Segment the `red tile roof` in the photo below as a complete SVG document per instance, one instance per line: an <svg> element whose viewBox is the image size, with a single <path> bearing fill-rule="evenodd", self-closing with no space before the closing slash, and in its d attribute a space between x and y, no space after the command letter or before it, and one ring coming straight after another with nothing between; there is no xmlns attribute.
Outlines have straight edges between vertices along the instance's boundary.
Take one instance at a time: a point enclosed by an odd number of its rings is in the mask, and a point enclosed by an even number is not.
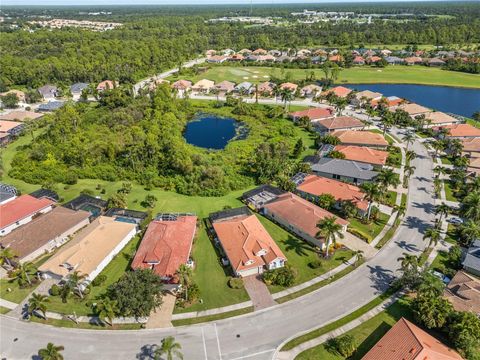
<svg viewBox="0 0 480 360"><path fill-rule="evenodd" d="M174 278L176 272L181 264L185 264L189 259L193 238L195 234L197 218L196 216L181 216L174 220L169 221L161 220L155 220L150 223L141 242L131 265L132 269L143 269L148 268L152 269L155 273L163 278Z"/></svg>
<svg viewBox="0 0 480 360"><path fill-rule="evenodd" d="M306 116L312 121L329 118L333 116L334 116L335 112L333 108L311 108L309 109L290 113L290 116L294 118L300 118Z"/></svg>
<svg viewBox="0 0 480 360"><path fill-rule="evenodd" d="M4 132L4 133L8 132L13 129L23 124L20 122L12 121L8 121L0 120L0 132Z"/></svg>
<svg viewBox="0 0 480 360"><path fill-rule="evenodd" d="M402 317L361 360L450 360L463 359L460 355L423 330L407 320Z"/></svg>
<svg viewBox="0 0 480 360"><path fill-rule="evenodd" d="M172 87L179 90L184 90L192 87L192 82L191 82L187 80L178 80L172 84Z"/></svg>
<svg viewBox="0 0 480 360"><path fill-rule="evenodd" d="M323 94L326 95L330 93L334 93L336 96L341 97L347 97L352 91L353 90L342 86L338 86L331 89L324 91Z"/></svg>
<svg viewBox="0 0 480 360"><path fill-rule="evenodd" d="M366 147L350 145L339 145L335 147L335 150L340 152L345 155L345 159L350 160L376 165L385 165L388 157L388 152L384 151L377 150Z"/></svg>
<svg viewBox="0 0 480 360"><path fill-rule="evenodd" d="M308 193L317 196L324 194L331 194L337 201L350 200L361 210L366 211L368 207L368 201L364 200L365 194L356 186L352 185L336 180L309 174L297 188L300 191Z"/></svg>
<svg viewBox="0 0 480 360"><path fill-rule="evenodd" d="M329 212L294 194L288 192L279 196L274 200L264 206L269 212L272 213L286 221L293 226L312 237L316 237L319 229L317 227L318 222L324 218L333 216L337 218L336 222L345 227L349 222L336 216Z"/></svg>
<svg viewBox="0 0 480 360"><path fill-rule="evenodd" d="M381 134L368 131L339 130L334 132L330 134L339 138L342 144L352 144L364 146L388 146L388 143Z"/></svg>
<svg viewBox="0 0 480 360"><path fill-rule="evenodd" d="M341 116L337 117L334 117L326 119L318 120L317 124L321 125L329 130L344 129L359 128L363 128L365 125L359 120L353 117L347 116Z"/></svg>
<svg viewBox="0 0 480 360"><path fill-rule="evenodd" d="M23 195L15 199L4 204L0 205L0 230L8 226L29 216L31 216L47 208L56 203L51 200L46 198L42 198L38 199L32 196L28 195Z"/></svg>
<svg viewBox="0 0 480 360"><path fill-rule="evenodd" d="M214 222L213 225L218 238L229 259L231 264L235 271L241 271L266 265L278 258L286 260L285 256L255 215L244 215L244 216L229 218ZM264 250L265 255L256 255L262 250Z"/></svg>
<svg viewBox="0 0 480 360"><path fill-rule="evenodd" d="M455 124L451 125L444 126L441 128L448 129L449 131L449 135L447 136L454 137L480 137L480 129L473 126L469 124Z"/></svg>

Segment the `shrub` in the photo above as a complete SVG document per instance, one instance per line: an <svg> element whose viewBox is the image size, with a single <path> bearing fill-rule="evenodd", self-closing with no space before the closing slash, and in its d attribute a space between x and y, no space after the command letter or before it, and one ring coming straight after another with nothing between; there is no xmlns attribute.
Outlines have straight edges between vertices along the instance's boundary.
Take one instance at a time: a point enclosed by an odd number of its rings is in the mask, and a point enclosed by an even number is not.
<svg viewBox="0 0 480 360"><path fill-rule="evenodd" d="M356 350L356 345L355 338L351 335L346 335L342 337L332 338L328 340L326 345L328 351L332 353L341 355L343 357L348 358L353 355Z"/></svg>
<svg viewBox="0 0 480 360"><path fill-rule="evenodd" d="M94 195L94 192L90 189L87 188L87 189L80 190L82 191L79 193L92 196Z"/></svg>
<svg viewBox="0 0 480 360"><path fill-rule="evenodd" d="M102 275L98 275L92 282L92 286L96 287L101 285L106 281L107 277L106 275L100 274Z"/></svg>
<svg viewBox="0 0 480 360"><path fill-rule="evenodd" d="M244 284L242 279L240 278L230 277L228 280L228 286L233 289L240 289L244 287Z"/></svg>
<svg viewBox="0 0 480 360"><path fill-rule="evenodd" d="M53 284L50 289L49 292L51 296L58 296L60 293L60 289L58 285L57 284Z"/></svg>
<svg viewBox="0 0 480 360"><path fill-rule="evenodd" d="M319 259L317 259L313 261L308 264L309 267L313 269L315 269L322 268L323 266L323 262Z"/></svg>
<svg viewBox="0 0 480 360"><path fill-rule="evenodd" d="M362 232L356 229L349 227L348 227L347 231L354 235L367 242L371 241L370 240L369 237Z"/></svg>
<svg viewBox="0 0 480 360"><path fill-rule="evenodd" d="M268 285L277 285L281 286L286 287L292 286L296 277L296 272L291 266L287 265L282 268L270 270L266 271L263 275L264 282Z"/></svg>

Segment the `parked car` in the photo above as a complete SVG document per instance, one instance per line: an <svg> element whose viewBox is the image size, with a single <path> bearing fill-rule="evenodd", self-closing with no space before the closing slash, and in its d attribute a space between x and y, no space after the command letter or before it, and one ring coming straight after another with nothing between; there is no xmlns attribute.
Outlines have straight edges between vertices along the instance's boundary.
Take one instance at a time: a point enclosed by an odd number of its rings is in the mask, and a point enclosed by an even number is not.
<svg viewBox="0 0 480 360"><path fill-rule="evenodd" d="M456 217L452 217L448 219L447 218L447 222L452 223L450 224L458 225L463 224L463 220L460 218Z"/></svg>

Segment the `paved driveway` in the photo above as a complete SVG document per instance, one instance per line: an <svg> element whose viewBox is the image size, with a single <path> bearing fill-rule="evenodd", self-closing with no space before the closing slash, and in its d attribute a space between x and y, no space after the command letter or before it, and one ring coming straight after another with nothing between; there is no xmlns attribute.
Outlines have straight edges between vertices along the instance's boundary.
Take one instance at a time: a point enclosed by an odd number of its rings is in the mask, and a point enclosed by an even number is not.
<svg viewBox="0 0 480 360"><path fill-rule="evenodd" d="M243 278L245 288L251 299L253 303L255 311L269 307L275 305L276 303L272 297L267 287L261 278L261 275L251 275Z"/></svg>

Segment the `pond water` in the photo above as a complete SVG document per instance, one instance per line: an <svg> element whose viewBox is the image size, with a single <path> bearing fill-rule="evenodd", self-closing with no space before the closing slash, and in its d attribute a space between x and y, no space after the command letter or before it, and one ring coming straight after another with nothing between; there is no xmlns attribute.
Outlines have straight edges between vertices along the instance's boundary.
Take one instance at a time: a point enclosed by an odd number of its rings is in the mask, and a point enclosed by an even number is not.
<svg viewBox="0 0 480 360"><path fill-rule="evenodd" d="M362 91L367 89L372 91L379 92L386 96L397 96L436 110L471 117L473 113L480 110L480 89L438 86L418 85L406 84L349 84L345 86Z"/></svg>
<svg viewBox="0 0 480 360"><path fill-rule="evenodd" d="M224 149L229 141L244 138L246 135L246 130L242 125L242 123L232 118L221 117L217 115L209 114L197 114L194 119L187 124L184 134L187 143L200 147L210 149Z"/></svg>

